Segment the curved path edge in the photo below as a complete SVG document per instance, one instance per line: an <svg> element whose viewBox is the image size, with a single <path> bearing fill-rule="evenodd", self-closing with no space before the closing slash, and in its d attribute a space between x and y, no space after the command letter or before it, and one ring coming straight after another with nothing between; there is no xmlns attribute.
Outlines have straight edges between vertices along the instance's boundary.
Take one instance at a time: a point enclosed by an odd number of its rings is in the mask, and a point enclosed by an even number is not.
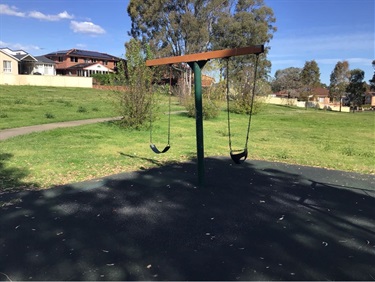
<svg viewBox="0 0 375 282"><path fill-rule="evenodd" d="M0 130L0 141L5 140L9 138L21 135L30 134L30 133L44 131L59 128L71 127L89 124L109 121L116 120L120 119L120 117L116 117L114 118L100 118L81 120L63 122L59 122L46 124L37 125L22 127Z"/></svg>

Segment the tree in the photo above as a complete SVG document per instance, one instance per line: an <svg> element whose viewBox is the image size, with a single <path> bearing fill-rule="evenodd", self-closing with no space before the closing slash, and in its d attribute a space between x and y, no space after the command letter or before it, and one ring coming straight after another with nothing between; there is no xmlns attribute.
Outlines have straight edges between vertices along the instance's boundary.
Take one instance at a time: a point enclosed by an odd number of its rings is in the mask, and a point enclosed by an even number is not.
<svg viewBox="0 0 375 282"><path fill-rule="evenodd" d="M301 73L301 81L303 89L302 88L301 96L302 96L304 100L308 101L308 96L312 95L313 91L313 88L320 86L320 70L315 60L311 60L313 61L306 61Z"/></svg>
<svg viewBox="0 0 375 282"><path fill-rule="evenodd" d="M346 61L340 62L339 60L335 66L335 67L330 76L330 82L329 91L330 99L338 101L339 99L340 103L340 112L341 110L341 101L342 97L345 93L347 87L349 83L350 74L349 67L349 63Z"/></svg>
<svg viewBox="0 0 375 282"><path fill-rule="evenodd" d="M212 26L217 19L218 13L226 4L219 0L188 1L174 0L167 1L157 0L131 0L128 6L127 11L132 21L132 26L129 35L148 43L156 49L158 55L163 56L177 56L197 52L207 51L209 47L210 39L212 32Z"/></svg>
<svg viewBox="0 0 375 282"><path fill-rule="evenodd" d="M125 70L125 65L122 60L118 66L119 70L115 78L117 84L125 86L123 91L118 92L118 97L120 101L119 106L119 114L123 116L121 120L121 125L125 127L140 128L148 119L151 105L151 95L152 69L147 67L144 60L151 58L151 53L149 48L142 48L141 42L135 39L132 39L126 43L126 53L127 73Z"/></svg>
<svg viewBox="0 0 375 282"><path fill-rule="evenodd" d="M289 97L296 97L297 95L297 90L301 88L301 78L300 80L302 68L301 70L301 68L290 67L285 69L279 70L276 71L274 80L272 83L272 90L276 92L281 91L287 91Z"/></svg>
<svg viewBox="0 0 375 282"><path fill-rule="evenodd" d="M212 47L216 50L221 49L234 48L268 43L273 37L273 33L277 30L274 24L276 20L272 9L264 4L264 0L239 0L237 1L228 1L229 6L226 10L222 11L215 25L213 25L213 34ZM231 59L230 70L231 77L237 77L239 81L243 81L243 83L252 83L254 70L253 72L254 62L250 54L249 56L239 56ZM264 56L260 57L258 69L258 78L265 78L270 71L271 63L265 58L269 50L266 48Z"/></svg>
<svg viewBox="0 0 375 282"><path fill-rule="evenodd" d="M235 0L231 1L213 0L173 0L169 1L157 0L130 0L127 10L132 21L131 36L139 39L143 42L148 42L154 50L157 56L176 56L221 49L241 47L258 44L264 44L270 41L276 29L273 25L275 21L272 9L266 6L263 0ZM242 66L253 66L252 60L236 58L237 69L232 68L237 77L241 70L245 76L252 73L249 69ZM266 56L262 56L260 67L263 78L270 68L270 62L266 60Z"/></svg>
<svg viewBox="0 0 375 282"><path fill-rule="evenodd" d="M375 71L374 72L372 79L369 80L370 84L370 89L371 91L375 91ZM373 60L372 63L372 65L374 69L375 70L375 60Z"/></svg>
<svg viewBox="0 0 375 282"><path fill-rule="evenodd" d="M353 107L353 111L354 113L354 108L362 106L363 102L363 94L364 94L366 90L365 85L363 81L365 74L363 70L359 69L355 69L350 72L350 77L349 84L346 90L349 94L348 95L349 101L351 105Z"/></svg>

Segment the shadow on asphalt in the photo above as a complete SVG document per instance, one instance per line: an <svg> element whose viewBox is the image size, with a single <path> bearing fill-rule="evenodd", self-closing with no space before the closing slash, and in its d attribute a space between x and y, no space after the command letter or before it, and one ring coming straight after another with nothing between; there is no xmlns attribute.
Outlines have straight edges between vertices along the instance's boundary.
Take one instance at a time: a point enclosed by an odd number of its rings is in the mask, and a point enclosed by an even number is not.
<svg viewBox="0 0 375 282"><path fill-rule="evenodd" d="M256 161L248 161L241 166L233 165L228 158L207 158L205 162L206 168L206 187L196 187L196 162L190 162L168 165L138 172L115 175L101 179L43 190L0 195L3 205L0 209L0 279L23 280L374 280L375 236L374 207L374 177L313 168ZM17 197L18 202L10 202Z"/></svg>

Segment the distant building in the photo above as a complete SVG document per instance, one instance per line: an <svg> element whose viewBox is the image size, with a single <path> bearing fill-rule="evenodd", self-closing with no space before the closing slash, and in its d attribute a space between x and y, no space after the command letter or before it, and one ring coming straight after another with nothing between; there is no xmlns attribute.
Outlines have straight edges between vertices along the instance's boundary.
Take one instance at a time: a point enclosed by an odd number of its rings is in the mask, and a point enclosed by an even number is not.
<svg viewBox="0 0 375 282"><path fill-rule="evenodd" d="M33 74L36 75L40 74L41 75L56 75L55 64L55 62L51 60L44 56L36 56L37 62L35 62L34 67Z"/></svg>
<svg viewBox="0 0 375 282"><path fill-rule="evenodd" d="M65 50L53 52L45 55L48 59L53 60L56 65L56 75L62 75L83 76L87 77L97 73L105 73L116 72L118 64L122 59L108 54L94 51L81 50L77 49L72 49L68 50Z"/></svg>
<svg viewBox="0 0 375 282"><path fill-rule="evenodd" d="M3 71L4 73L27 74L32 74L33 72L35 62L37 62L37 59L23 50L12 50L8 48L1 48L0 50L2 53L7 55L8 59L3 56L2 61Z"/></svg>

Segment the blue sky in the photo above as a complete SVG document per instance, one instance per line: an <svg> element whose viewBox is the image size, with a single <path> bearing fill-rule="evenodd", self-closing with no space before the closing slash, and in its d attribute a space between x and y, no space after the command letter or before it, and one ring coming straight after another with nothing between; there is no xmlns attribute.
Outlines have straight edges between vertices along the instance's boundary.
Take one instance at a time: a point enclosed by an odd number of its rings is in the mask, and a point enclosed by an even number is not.
<svg viewBox="0 0 375 282"><path fill-rule="evenodd" d="M306 61L316 60L320 69L322 82L328 84L330 74L338 61L347 60L351 69L359 68L365 71L365 79L367 83L374 73L371 63L375 58L374 40L375 0L265 0L265 3L273 9L277 20L276 25L278 29L269 45L271 49L269 57L272 63L272 77L276 70L291 67L302 67ZM127 33L130 29L131 23L126 11L128 1L121 0L2 0L0 4L0 47L8 47L12 49L22 49L36 56L59 50L75 48L102 52L117 56L125 56L124 42L130 39Z"/></svg>

